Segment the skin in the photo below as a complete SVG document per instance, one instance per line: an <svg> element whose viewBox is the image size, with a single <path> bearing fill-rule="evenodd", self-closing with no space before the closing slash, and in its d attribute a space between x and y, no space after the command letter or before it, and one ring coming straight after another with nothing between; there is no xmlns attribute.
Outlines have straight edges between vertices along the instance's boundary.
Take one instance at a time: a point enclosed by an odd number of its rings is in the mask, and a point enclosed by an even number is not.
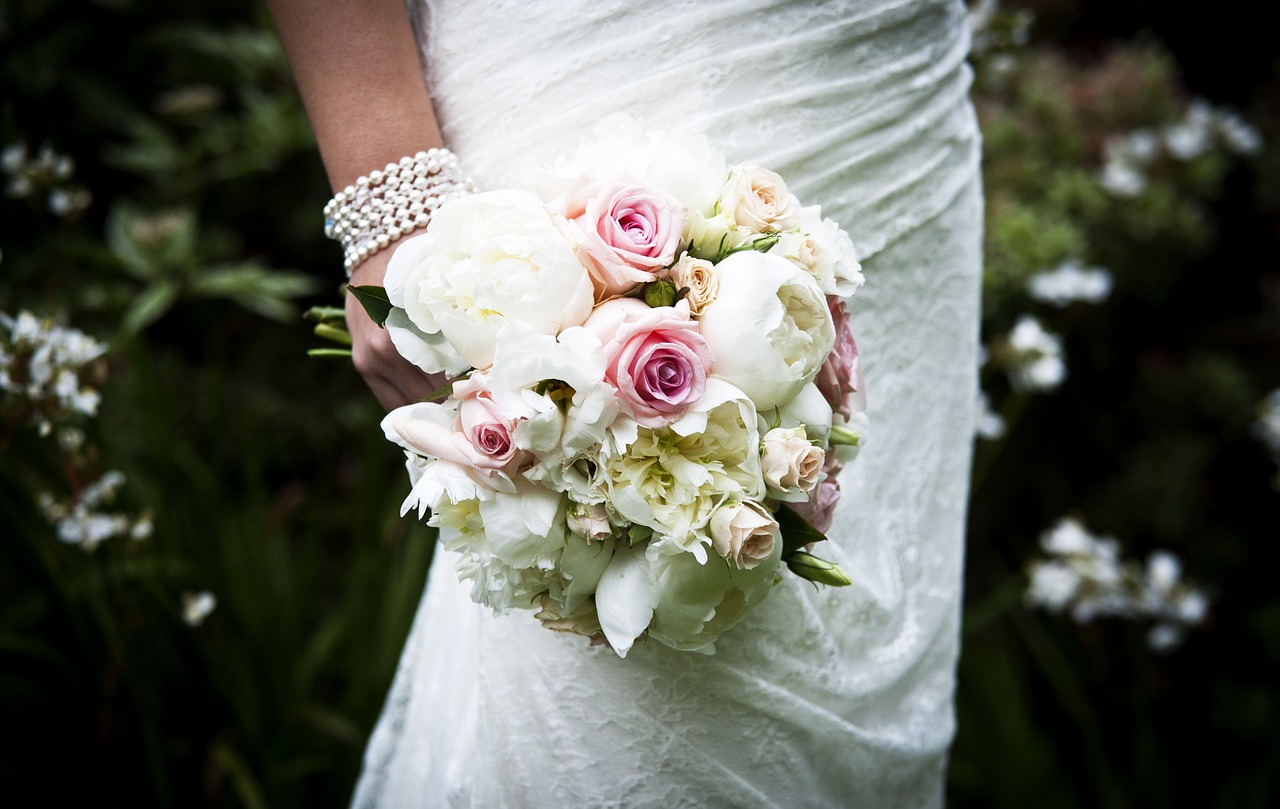
<svg viewBox="0 0 1280 809"><path fill-rule="evenodd" d="M360 176L422 150L444 145L427 89L410 21L402 0L269 0L268 4L315 135L330 184L335 193ZM385 331L372 322L353 296L346 296L347 323L353 339L353 363L381 404L389 410L424 398L444 385L443 376L428 376L399 356ZM363 262L352 275L352 284L381 286L395 243Z"/></svg>

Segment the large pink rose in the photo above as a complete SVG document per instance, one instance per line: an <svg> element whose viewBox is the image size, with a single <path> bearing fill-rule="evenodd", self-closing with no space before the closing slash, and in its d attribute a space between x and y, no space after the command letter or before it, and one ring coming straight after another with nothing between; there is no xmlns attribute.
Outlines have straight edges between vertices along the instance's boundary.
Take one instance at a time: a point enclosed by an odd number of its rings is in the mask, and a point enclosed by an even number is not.
<svg viewBox="0 0 1280 809"><path fill-rule="evenodd" d="M858 359L858 353L850 325L847 307L839 298L830 295L828 302L836 334L834 347L813 381L835 413L847 418L856 410L864 409L861 392L862 384Z"/></svg>
<svg viewBox="0 0 1280 809"><path fill-rule="evenodd" d="M641 424L652 427L660 426L676 420L686 408L702 396L712 359L710 348L684 309L673 307L650 307L637 299L621 298L608 301L598 307L583 326L600 338L607 364L605 379L616 388L625 409Z"/></svg>
<svg viewBox="0 0 1280 809"><path fill-rule="evenodd" d="M573 224L595 285L598 300L625 293L639 284L654 280L655 273L673 263L686 218L686 211L675 198L657 188L614 183L588 187L570 203L566 216Z"/></svg>

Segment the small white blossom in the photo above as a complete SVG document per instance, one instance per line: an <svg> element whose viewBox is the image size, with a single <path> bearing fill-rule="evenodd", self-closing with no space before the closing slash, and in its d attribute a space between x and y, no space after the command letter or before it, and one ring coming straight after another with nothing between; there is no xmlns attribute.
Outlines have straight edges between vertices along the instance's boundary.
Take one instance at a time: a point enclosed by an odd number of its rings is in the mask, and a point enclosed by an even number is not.
<svg viewBox="0 0 1280 809"><path fill-rule="evenodd" d="M1263 145L1263 139L1257 128L1247 122L1237 114L1228 110L1218 110L1216 121L1219 136L1228 150L1236 154L1246 156L1254 156L1261 152Z"/></svg>
<svg viewBox="0 0 1280 809"><path fill-rule="evenodd" d="M1203 154L1211 148L1216 117L1211 105L1203 99L1195 99L1189 106L1182 120L1163 128L1162 135L1165 146L1170 155L1179 160L1190 160Z"/></svg>
<svg viewBox="0 0 1280 809"><path fill-rule="evenodd" d="M1027 604L1057 613L1067 611L1076 623L1088 623L1100 617L1143 618L1156 622L1148 634L1148 646L1155 651L1168 651L1182 642L1187 628L1203 623L1208 613L1208 596L1181 579L1182 563L1169 551L1155 551L1148 559L1146 566L1121 558L1116 540L1091 534L1078 520L1065 518L1041 536L1041 546L1047 558L1035 560L1028 566L1029 582L1024 598Z"/></svg>
<svg viewBox="0 0 1280 809"><path fill-rule="evenodd" d="M1113 283L1111 274L1103 267L1086 268L1077 260L1068 260L1059 265L1056 269L1036 274L1028 281L1028 291L1033 299L1063 308L1073 301L1100 303L1109 296Z"/></svg>
<svg viewBox="0 0 1280 809"><path fill-rule="evenodd" d="M73 413L95 416L101 398L96 390L82 382L80 375L86 366L103 356L108 347L80 331L38 318L27 310L13 317L0 312L0 392L25 400L34 407L34 419L42 434L49 434L53 422Z"/></svg>
<svg viewBox="0 0 1280 809"><path fill-rule="evenodd" d="M1058 387L1067 376L1060 336L1045 331L1038 320L1031 316L1022 316L1007 338L1008 352L1006 368L1014 389L1032 391L1047 391Z"/></svg>
<svg viewBox="0 0 1280 809"><path fill-rule="evenodd" d="M1005 435L1006 427L1004 419L991 408L990 402L985 392L979 390L975 415L975 434L978 438L986 440L997 440Z"/></svg>
<svg viewBox="0 0 1280 809"><path fill-rule="evenodd" d="M1136 197L1146 189L1148 180L1146 176L1138 166L1128 160L1122 159L1108 159L1104 165L1100 179L1100 183L1105 190L1117 197L1128 198Z"/></svg>
<svg viewBox="0 0 1280 809"><path fill-rule="evenodd" d="M105 511L103 507L108 506L125 482L124 474L112 469L79 491L77 498L62 504L52 493L42 492L37 498L37 504L54 528L59 541L79 546L86 551L92 550L108 539L127 536L138 540L151 532L150 517L133 519L122 513Z"/></svg>
<svg viewBox="0 0 1280 809"><path fill-rule="evenodd" d="M182 612L183 620L188 626L197 627L213 612L217 605L216 597L211 593L207 591L195 593L189 591L182 594L183 607Z"/></svg>

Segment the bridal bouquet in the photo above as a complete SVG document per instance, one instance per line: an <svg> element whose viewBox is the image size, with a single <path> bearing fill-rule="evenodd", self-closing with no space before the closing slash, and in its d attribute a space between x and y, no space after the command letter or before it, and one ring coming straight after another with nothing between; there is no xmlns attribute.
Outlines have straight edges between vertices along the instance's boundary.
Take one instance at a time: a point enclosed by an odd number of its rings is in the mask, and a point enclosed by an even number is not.
<svg viewBox="0 0 1280 809"><path fill-rule="evenodd" d="M856 350L842 301L864 282L849 238L815 206L803 208L778 175L759 166L729 165L702 140L686 140L613 121L570 157L536 175L527 190L501 190L452 200L435 211L428 233L405 241L393 255L386 277L386 326L399 352L425 371L455 378L438 399L399 408L384 418L384 434L406 450L412 489L402 509L429 516L475 600L499 611L530 607L546 627L605 640L622 657L642 635L678 649L713 653L715 640L779 583L781 564L810 580L847 585L843 572L805 550L826 530L836 498L837 446L858 446L862 407ZM363 300L378 291L356 287Z"/></svg>

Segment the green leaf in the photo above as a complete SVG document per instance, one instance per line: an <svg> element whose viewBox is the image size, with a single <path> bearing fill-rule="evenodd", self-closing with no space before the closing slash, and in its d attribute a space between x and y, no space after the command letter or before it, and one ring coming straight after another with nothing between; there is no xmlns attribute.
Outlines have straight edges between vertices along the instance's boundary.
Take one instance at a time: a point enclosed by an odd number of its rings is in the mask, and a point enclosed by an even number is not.
<svg viewBox="0 0 1280 809"><path fill-rule="evenodd" d="M774 516L778 523L783 541L783 555L785 556L809 544L827 540L825 534L814 527L806 520L790 508L783 506L778 508Z"/></svg>
<svg viewBox="0 0 1280 809"><path fill-rule="evenodd" d="M653 308L672 306L678 299L676 287L671 282L664 280L658 280L645 285L643 297L646 304Z"/></svg>
<svg viewBox="0 0 1280 809"><path fill-rule="evenodd" d="M145 287L133 300L122 318L121 331L126 336L136 335L164 315L177 299L179 291L179 285L171 280L160 279Z"/></svg>
<svg viewBox="0 0 1280 809"><path fill-rule="evenodd" d="M357 286L353 285L347 285L346 289L353 293L374 322L382 327L393 308L384 288L372 285Z"/></svg>
<svg viewBox="0 0 1280 809"><path fill-rule="evenodd" d="M783 560L791 571L802 578L818 583L834 586L847 586L852 584L852 580L847 576L839 566L803 551L795 551L784 556Z"/></svg>

